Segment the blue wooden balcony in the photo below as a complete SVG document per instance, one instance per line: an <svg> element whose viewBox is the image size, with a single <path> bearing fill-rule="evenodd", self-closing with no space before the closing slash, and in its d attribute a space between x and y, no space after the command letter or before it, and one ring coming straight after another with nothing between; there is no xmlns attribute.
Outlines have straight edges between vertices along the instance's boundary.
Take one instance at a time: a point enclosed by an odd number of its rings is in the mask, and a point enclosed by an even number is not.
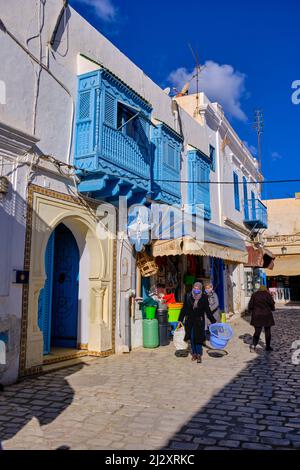
<svg viewBox="0 0 300 470"><path fill-rule="evenodd" d="M180 165L181 159L181 151L183 139L180 135L163 122L159 122L156 126L153 131L154 164L151 189L152 199L160 202L178 206L181 205Z"/></svg>
<svg viewBox="0 0 300 470"><path fill-rule="evenodd" d="M187 203L192 214L197 214L197 205L201 207L204 219L209 220L211 219L210 192L210 176L211 162L210 158L199 150L197 149L188 151L188 180L190 183L187 189Z"/></svg>
<svg viewBox="0 0 300 470"><path fill-rule="evenodd" d="M268 227L267 216L267 207L258 199L252 198L247 201L247 205L245 202L245 215L244 222L249 228L254 229L265 229Z"/></svg>
<svg viewBox="0 0 300 470"><path fill-rule="evenodd" d="M151 158L150 125L151 105L131 89L127 85L106 69L99 70L79 76L78 96L76 118L75 153L74 162L78 169L81 180L78 190L93 197L117 203L119 196L126 196L129 203L140 203L145 202L147 194L150 193L150 181L151 177L150 166Z"/></svg>

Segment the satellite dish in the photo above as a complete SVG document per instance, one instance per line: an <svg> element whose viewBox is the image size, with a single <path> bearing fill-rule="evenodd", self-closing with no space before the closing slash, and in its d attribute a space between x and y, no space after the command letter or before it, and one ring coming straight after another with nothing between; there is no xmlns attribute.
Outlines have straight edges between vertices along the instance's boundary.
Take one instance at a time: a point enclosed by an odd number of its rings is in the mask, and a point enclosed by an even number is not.
<svg viewBox="0 0 300 470"><path fill-rule="evenodd" d="M190 86L190 82L187 82L183 87L181 91L182 96L183 95L187 94Z"/></svg>
<svg viewBox="0 0 300 470"><path fill-rule="evenodd" d="M183 87L181 91L178 93L177 93L176 97L180 97L184 96L188 94L188 91L190 86L190 82L187 82Z"/></svg>
<svg viewBox="0 0 300 470"><path fill-rule="evenodd" d="M170 94L171 88L169 87L165 87L167 88L163 89L164 93L168 95Z"/></svg>

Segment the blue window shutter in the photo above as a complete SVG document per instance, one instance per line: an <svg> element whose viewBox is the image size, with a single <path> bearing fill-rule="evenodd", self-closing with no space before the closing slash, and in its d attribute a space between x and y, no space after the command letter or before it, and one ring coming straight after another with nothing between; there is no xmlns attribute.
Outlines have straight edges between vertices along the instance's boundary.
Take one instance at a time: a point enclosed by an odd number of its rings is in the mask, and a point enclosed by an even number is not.
<svg viewBox="0 0 300 470"><path fill-rule="evenodd" d="M100 94L99 91L98 74L96 71L95 73L85 74L79 77L78 86L78 92L76 104L76 134L75 159L81 160L83 157L94 156L98 142L98 137L96 133L98 129L99 115L100 110L99 99Z"/></svg>
<svg viewBox="0 0 300 470"><path fill-rule="evenodd" d="M215 149L211 144L209 147L209 151L211 163L211 170L214 171L215 171Z"/></svg>
<svg viewBox="0 0 300 470"><path fill-rule="evenodd" d="M243 180L243 184L244 202L244 214L245 220L248 220L249 218L249 213L248 198L247 181L244 175Z"/></svg>
<svg viewBox="0 0 300 470"><path fill-rule="evenodd" d="M105 95L105 104L104 117L105 123L112 127L116 127L115 118L115 111L116 101L114 97L110 93L106 92Z"/></svg>
<svg viewBox="0 0 300 470"><path fill-rule="evenodd" d="M49 354L50 350L51 334L51 322L52 300L53 271L54 247L54 242L55 236L53 231L50 237L46 248L45 257L45 264L46 278L44 288L40 292L38 303L38 323L39 327L43 334L44 344L44 354Z"/></svg>
<svg viewBox="0 0 300 470"><path fill-rule="evenodd" d="M251 197L252 213L252 220L256 220L256 201L255 194L252 190L251 192Z"/></svg>
<svg viewBox="0 0 300 470"><path fill-rule="evenodd" d="M92 89L87 91L79 92L78 99L77 127L76 146L76 153L77 157L89 154L92 150L93 131L92 112L91 113Z"/></svg>
<svg viewBox="0 0 300 470"><path fill-rule="evenodd" d="M240 203L239 192L238 175L234 172L233 171L234 183L234 193L235 209L239 211L240 211Z"/></svg>

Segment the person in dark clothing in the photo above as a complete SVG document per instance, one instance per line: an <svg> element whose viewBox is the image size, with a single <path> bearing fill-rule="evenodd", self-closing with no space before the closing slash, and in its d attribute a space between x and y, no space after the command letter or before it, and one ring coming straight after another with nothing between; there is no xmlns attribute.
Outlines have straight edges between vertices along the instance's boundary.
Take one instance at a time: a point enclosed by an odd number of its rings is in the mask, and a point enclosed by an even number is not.
<svg viewBox="0 0 300 470"><path fill-rule="evenodd" d="M179 317L179 326L185 320L184 324L185 328L185 341L191 340L192 354L192 360L201 363L202 361L202 345L205 340L205 314L212 323L217 323L211 312L209 305L208 299L206 294L203 294L203 287L200 282L196 282L193 286L192 292L188 294L185 301Z"/></svg>
<svg viewBox="0 0 300 470"><path fill-rule="evenodd" d="M251 298L249 302L248 309L251 314L251 325L254 326L255 330L253 337L253 342L250 346L250 351L254 352L257 345L263 328L265 331L266 351L272 351L271 342L271 327L275 324L272 312L275 310L275 303L273 298L265 286L261 286L257 292L253 293Z"/></svg>

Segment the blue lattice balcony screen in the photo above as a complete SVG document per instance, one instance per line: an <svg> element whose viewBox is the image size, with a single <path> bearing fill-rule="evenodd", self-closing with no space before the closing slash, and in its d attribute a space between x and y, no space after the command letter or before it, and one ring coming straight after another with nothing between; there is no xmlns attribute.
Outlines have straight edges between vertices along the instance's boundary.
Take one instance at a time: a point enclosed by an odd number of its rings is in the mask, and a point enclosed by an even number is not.
<svg viewBox="0 0 300 470"><path fill-rule="evenodd" d="M210 176L211 162L210 158L199 150L196 149L188 151L188 180L190 183L188 186L187 200L193 214L196 214L197 210L196 206L199 204L203 205L204 211L204 218L209 221L211 217L210 196Z"/></svg>
<svg viewBox="0 0 300 470"><path fill-rule="evenodd" d="M166 203L174 205L181 205L181 192L180 175L181 161L182 137L164 123L159 123L153 131L154 163L152 183L152 195L153 199Z"/></svg>

